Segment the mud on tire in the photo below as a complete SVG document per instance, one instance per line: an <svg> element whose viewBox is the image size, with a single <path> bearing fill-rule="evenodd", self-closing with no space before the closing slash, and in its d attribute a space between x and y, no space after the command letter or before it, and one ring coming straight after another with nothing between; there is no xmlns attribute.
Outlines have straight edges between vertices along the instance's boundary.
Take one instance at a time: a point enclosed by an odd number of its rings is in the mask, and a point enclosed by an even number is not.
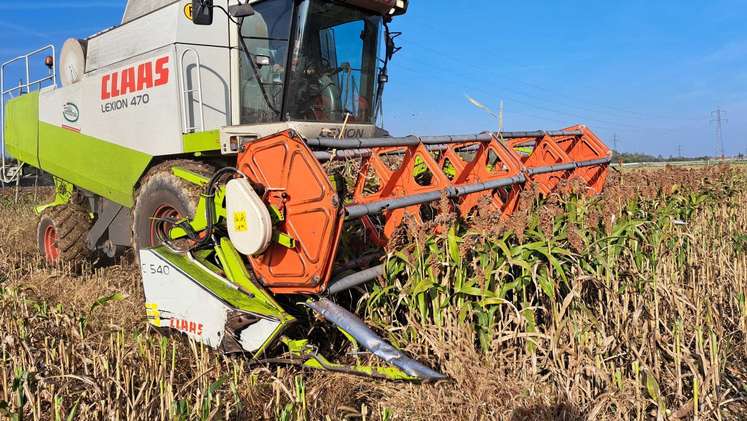
<svg viewBox="0 0 747 421"><path fill-rule="evenodd" d="M209 177L214 171L211 166L190 160L175 160L162 163L152 168L143 179L136 193L132 227L133 239L133 247L137 260L137 253L142 248L154 247L159 244L156 232L160 224L155 223L154 218L164 217L180 219L194 217L195 209L199 200L202 189L198 186L180 178L173 174L172 167L179 167L195 173Z"/></svg>
<svg viewBox="0 0 747 421"><path fill-rule="evenodd" d="M68 264L78 268L90 258L91 252L86 245L86 237L92 225L91 217L86 210L74 204L68 204L51 208L44 211L41 216L37 228L37 240L39 250L47 263L53 265Z"/></svg>

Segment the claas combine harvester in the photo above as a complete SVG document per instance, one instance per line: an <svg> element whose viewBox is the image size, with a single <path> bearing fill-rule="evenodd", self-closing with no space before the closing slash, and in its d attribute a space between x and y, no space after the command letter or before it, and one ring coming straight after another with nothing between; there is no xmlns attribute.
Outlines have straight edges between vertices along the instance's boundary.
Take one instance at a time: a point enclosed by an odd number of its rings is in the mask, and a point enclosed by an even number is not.
<svg viewBox="0 0 747 421"><path fill-rule="evenodd" d="M522 190L531 186L549 195L565 180L579 180L593 195L604 187L611 151L584 125L557 131L483 133L463 136L393 137L376 126L397 34L390 31L389 23L407 11L408 0L253 0L245 4L230 0L129 0L122 24L83 40L67 40L57 61L53 45L3 64L3 180L10 181L23 165L39 168L55 177L57 194L53 203L39 207L38 246L49 264L76 263L95 254L115 257L132 248L141 269L148 323L165 332L178 332L227 353L247 354L254 359L391 379L433 381L444 377L384 341L339 302L384 273L385 253L367 253L372 249L383 250L405 220L422 222L433 218L434 210L445 202L467 221L488 206L497 217L511 218ZM356 358L354 363L333 362L321 353L325 339L306 336L312 326L326 321L352 343L383 360ZM34 80L29 70L37 55L44 55L49 74ZM21 83L10 83L13 66L21 66ZM334 169L355 168L355 181Z"/></svg>

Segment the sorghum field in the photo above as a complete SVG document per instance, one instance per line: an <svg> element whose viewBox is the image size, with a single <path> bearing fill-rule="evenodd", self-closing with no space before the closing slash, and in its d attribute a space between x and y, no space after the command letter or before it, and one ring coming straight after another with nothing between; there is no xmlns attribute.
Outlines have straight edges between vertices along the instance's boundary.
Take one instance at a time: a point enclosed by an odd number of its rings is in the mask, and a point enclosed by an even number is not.
<svg viewBox="0 0 747 421"><path fill-rule="evenodd" d="M280 366L251 366L245 358L226 357L178 337L165 338L147 328L138 272L131 264L94 265L80 273L64 268L47 268L37 255L33 191L24 191L16 204L11 191L0 198L0 416L16 419L136 419L425 420L664 419L739 420L747 415L747 172L731 167L614 173L603 196L589 199L568 184L563 195L540 199L530 191L522 197L524 211L505 223L480 214L471 221L458 221L445 211L435 222L450 229L406 226L389 250L387 278L353 295L359 314L389 340L452 378L436 385L392 383Z"/></svg>

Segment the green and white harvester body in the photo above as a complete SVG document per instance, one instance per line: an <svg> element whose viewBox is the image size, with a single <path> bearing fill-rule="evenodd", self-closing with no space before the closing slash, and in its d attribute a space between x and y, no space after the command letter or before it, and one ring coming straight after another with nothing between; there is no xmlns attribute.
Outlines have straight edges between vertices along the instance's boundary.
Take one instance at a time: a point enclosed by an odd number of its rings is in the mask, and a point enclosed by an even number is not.
<svg viewBox="0 0 747 421"><path fill-rule="evenodd" d="M117 258L131 251L141 271L149 323L159 331L180 333L227 353L246 354L258 361L285 363L396 380L435 381L445 376L413 360L386 342L338 303L354 303L367 295L363 285L385 275L386 246L406 221L437 223L438 204L445 201L466 220L490 207L497 218L507 218L516 210L523 185L531 183L550 194L569 177L587 184L591 193L602 190L611 153L584 125L553 132L486 132L466 136L392 137L376 125L398 33L390 31L390 22L407 11L408 0L152 0L128 0L122 23L83 40L68 39L57 58L53 45L7 62L0 69L2 101L2 183L16 180L25 164L52 175L57 189L54 202L36 208L40 216L37 233L39 249L48 263L77 265L90 258ZM43 76L34 77L36 59L47 54ZM325 320L335 329L314 329Z"/></svg>
<svg viewBox="0 0 747 421"><path fill-rule="evenodd" d="M128 0L122 23L83 40L68 39L57 58L53 45L12 60L2 65L2 181L6 184L18 179L25 164L54 176L57 194L53 202L36 208L41 217L38 230L39 249L50 264L77 264L96 255L115 258L133 248L141 270L149 324L162 331L178 332L227 353L247 354L256 360L298 364L308 367L400 380L435 380L443 377L387 344L354 316L323 295L335 269L336 243L320 254L298 243L314 236L336 241L315 223L313 211L303 234L292 236L293 228L280 227L291 220L291 203L271 205L266 196L288 186L261 186L237 169L237 157L247 145L282 133L295 138L369 138L386 134L375 126L388 60L380 56L382 41L393 42L387 23L407 9L407 0L252 0L245 4L236 0ZM235 242L258 257L269 249L303 249L304 260L325 259L315 272L292 274L296 280L285 286L258 276L246 256L238 252ZM323 317L343 332L342 338L384 359L386 363L370 365L358 352L343 365L328 361L303 333L304 327ZM42 57L49 73L34 79L34 64ZM325 190L331 182L327 177L320 185Z"/></svg>

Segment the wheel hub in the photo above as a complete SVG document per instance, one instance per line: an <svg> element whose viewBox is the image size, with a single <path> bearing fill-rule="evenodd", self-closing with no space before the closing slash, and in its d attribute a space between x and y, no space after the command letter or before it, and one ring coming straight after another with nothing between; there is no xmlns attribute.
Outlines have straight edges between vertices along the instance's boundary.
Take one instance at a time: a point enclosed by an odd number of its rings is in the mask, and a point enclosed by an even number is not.
<svg viewBox="0 0 747 421"><path fill-rule="evenodd" d="M157 208L151 219L150 226L150 245L155 246L161 243L161 238L168 238L169 231L171 224L168 223L162 220L167 219L177 220L182 218L180 212L172 206L167 204L164 204Z"/></svg>
<svg viewBox="0 0 747 421"><path fill-rule="evenodd" d="M54 226L50 225L45 229L44 236L44 245L45 257L48 263L55 263L60 259L61 252L57 243L58 235L57 237L57 232Z"/></svg>

